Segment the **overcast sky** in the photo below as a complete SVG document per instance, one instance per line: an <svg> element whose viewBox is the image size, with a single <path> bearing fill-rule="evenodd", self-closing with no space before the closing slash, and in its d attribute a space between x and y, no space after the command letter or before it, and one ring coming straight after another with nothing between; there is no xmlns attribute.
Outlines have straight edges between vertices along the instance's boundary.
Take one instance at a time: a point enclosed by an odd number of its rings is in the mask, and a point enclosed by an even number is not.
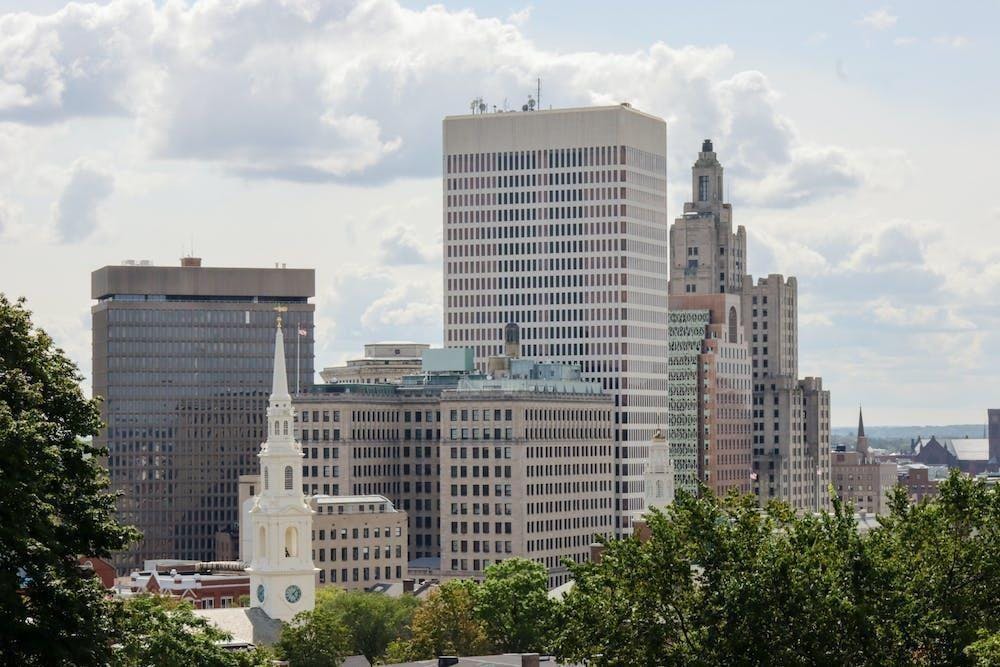
<svg viewBox="0 0 1000 667"><path fill-rule="evenodd" d="M756 276L778 273L799 277L801 375L821 375L832 393L834 425L853 425L860 402L870 424L980 423L1000 401L1000 208L995 163L1000 151L1000 6L995 3L899 3L537 2L327 2L319 0L203 0L195 3L130 0L70 5L44 0L0 1L0 291L27 297L37 319L90 374L89 273L129 257L172 265L191 247L212 266L272 266L274 262L317 269L317 368L359 353L364 342L391 338L441 343L440 127L443 115L467 112L472 97L519 108L541 77L543 107L628 102L667 119L671 220L689 191L689 172L702 138L711 137L726 169L735 220L749 230L749 270Z"/></svg>

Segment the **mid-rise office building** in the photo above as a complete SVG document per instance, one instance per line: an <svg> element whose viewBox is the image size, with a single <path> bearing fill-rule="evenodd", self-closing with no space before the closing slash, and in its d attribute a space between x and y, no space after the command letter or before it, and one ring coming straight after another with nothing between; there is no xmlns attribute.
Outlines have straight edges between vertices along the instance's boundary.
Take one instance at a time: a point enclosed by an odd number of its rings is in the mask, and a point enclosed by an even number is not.
<svg viewBox="0 0 1000 667"><path fill-rule="evenodd" d="M561 559L585 560L594 534L613 535L613 401L597 384L583 381L576 366L507 357L487 361L497 372L488 376L476 371L471 350L449 349L425 352L425 373L405 378L399 385L320 385L296 399L296 431L303 445L303 482L305 492L339 495L377 494L387 497L408 519L408 559L428 565L441 577L479 577L490 563L514 556L530 558L546 566L553 586L569 578Z"/></svg>
<svg viewBox="0 0 1000 667"><path fill-rule="evenodd" d="M102 397L101 416L106 425L95 441L109 449L107 464L113 490L122 492L118 518L141 529L144 539L114 560L119 569L137 567L145 560L164 557L208 561L215 558L217 541L228 543L235 539L238 524L237 489L239 475L256 472L258 446L265 436L265 411L271 384L275 308L283 308L292 332L303 334L286 344L288 367L298 370L296 385L306 390L313 376L313 319L314 271L301 269L209 268L195 258L185 258L179 267L156 267L143 262L104 267L92 273L93 323L93 395Z"/></svg>
<svg viewBox="0 0 1000 667"><path fill-rule="evenodd" d="M839 499L853 504L855 510L873 514L888 514L888 495L897 482L898 474L898 465L893 462L878 462L872 454L864 428L863 415L859 408L859 421L855 451L849 451L841 444L832 452L831 474L833 487Z"/></svg>
<svg viewBox="0 0 1000 667"><path fill-rule="evenodd" d="M640 516L643 505L643 471L648 442L667 409L667 315L666 126L664 121L623 104L618 106L456 116L444 119L443 194L444 341L447 347L472 347L479 370L485 370L488 356L501 353L505 324L519 324L526 356L580 365L585 379L598 383L614 396L616 531L627 532L631 518Z"/></svg>

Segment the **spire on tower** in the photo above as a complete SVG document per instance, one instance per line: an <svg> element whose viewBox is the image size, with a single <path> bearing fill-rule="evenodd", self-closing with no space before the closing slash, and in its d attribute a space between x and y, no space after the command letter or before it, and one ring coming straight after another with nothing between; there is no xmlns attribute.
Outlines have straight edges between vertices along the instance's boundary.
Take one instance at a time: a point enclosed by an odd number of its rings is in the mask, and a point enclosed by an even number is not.
<svg viewBox="0 0 1000 667"><path fill-rule="evenodd" d="M863 420L863 415L861 406L859 404L859 421L857 435L859 437L865 437L864 425Z"/></svg>
<svg viewBox="0 0 1000 667"><path fill-rule="evenodd" d="M275 344L271 401L279 400L284 401L291 401L288 390L288 386L283 338L283 334L281 326L281 317L280 313L287 309L279 306L278 311Z"/></svg>

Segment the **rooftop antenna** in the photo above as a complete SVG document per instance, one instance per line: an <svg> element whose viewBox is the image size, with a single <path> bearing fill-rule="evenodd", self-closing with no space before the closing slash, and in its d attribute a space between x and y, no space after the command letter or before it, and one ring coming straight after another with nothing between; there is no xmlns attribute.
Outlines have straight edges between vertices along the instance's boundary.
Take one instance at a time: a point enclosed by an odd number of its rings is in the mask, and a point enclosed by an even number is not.
<svg viewBox="0 0 1000 667"><path fill-rule="evenodd" d="M541 99L540 95L541 83L540 77L536 79L537 88L536 86L536 93L535 100L537 108L541 109Z"/></svg>

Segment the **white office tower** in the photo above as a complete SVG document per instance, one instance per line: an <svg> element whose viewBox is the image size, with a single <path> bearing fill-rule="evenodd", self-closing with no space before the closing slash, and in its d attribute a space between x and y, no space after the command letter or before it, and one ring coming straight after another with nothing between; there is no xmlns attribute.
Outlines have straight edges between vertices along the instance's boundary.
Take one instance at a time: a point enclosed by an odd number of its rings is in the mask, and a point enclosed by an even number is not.
<svg viewBox="0 0 1000 667"><path fill-rule="evenodd" d="M288 621L300 612L313 609L315 602L315 580L316 574L311 555L312 512L302 491L301 467L302 451L293 437L293 412L288 387L280 316L276 330L272 389L267 412L268 424L268 437L261 447L259 458L263 486L250 513L254 557L249 568L251 606L261 608L270 618Z"/></svg>
<svg viewBox="0 0 1000 667"><path fill-rule="evenodd" d="M445 118L443 128L444 337L446 347L473 347L477 364L483 370L488 356L502 354L504 325L517 323L524 356L580 364L586 379L597 382L616 397L616 533L627 533L632 520L643 513L643 469L657 417L667 409L667 319L668 229L666 217L666 123L623 104L618 106L455 116Z"/></svg>

